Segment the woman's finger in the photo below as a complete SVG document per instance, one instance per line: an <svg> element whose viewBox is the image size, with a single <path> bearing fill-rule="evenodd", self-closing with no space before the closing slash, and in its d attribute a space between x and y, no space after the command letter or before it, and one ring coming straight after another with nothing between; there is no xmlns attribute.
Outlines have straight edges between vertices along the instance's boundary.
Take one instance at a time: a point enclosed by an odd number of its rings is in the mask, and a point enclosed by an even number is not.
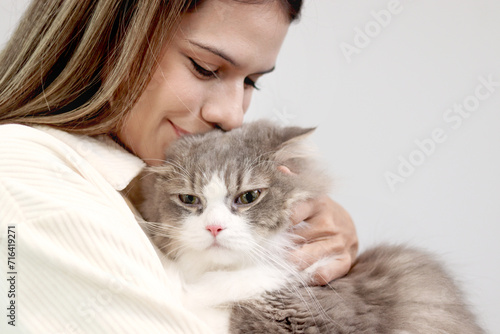
<svg viewBox="0 0 500 334"><path fill-rule="evenodd" d="M306 269L310 271L315 284L325 284L346 274L355 258L358 250L358 241L353 221L344 208L326 196L300 203L294 208L292 218L295 224L293 231L298 237L300 247L292 254L292 261L296 263L301 270ZM302 224L296 224L304 220L307 222Z"/></svg>

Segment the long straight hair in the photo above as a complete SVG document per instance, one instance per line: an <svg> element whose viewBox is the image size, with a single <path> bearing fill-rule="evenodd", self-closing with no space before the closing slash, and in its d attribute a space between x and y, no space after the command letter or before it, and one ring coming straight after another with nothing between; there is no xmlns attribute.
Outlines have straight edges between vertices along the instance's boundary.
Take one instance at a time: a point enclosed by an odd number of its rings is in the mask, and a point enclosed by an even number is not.
<svg viewBox="0 0 500 334"><path fill-rule="evenodd" d="M114 132L124 119L124 115L130 110L142 93L156 67L162 49L173 35L184 13L201 5L201 0L35 0L29 6L12 37L0 55L0 124L15 123L31 125L40 124L49 125L70 132L91 135ZM292 22L298 15L302 1L292 0L279 0ZM257 0L235 0L250 3L266 2Z"/></svg>

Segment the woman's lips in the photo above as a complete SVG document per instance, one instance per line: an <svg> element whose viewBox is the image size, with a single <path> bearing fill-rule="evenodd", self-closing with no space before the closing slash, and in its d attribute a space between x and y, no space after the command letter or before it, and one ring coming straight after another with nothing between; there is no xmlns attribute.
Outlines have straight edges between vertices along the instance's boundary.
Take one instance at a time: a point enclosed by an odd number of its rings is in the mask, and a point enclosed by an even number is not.
<svg viewBox="0 0 500 334"><path fill-rule="evenodd" d="M169 122L172 126L174 130L175 131L177 136L180 137L182 136L191 134L191 133L177 126L172 122L169 119Z"/></svg>

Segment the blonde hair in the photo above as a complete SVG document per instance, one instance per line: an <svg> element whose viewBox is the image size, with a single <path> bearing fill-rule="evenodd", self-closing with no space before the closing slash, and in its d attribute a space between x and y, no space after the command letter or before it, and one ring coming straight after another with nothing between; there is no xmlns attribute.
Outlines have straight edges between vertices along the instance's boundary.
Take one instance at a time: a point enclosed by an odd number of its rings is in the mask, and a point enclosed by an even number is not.
<svg viewBox="0 0 500 334"><path fill-rule="evenodd" d="M0 123L47 124L72 132L83 132L90 135L111 132L120 122L124 114L138 98L148 82L161 49L177 25L182 14L189 6L189 1L181 0L173 1L153 0L133 1L111 0L98 1L94 0L47 0L32 2L11 39L0 55ZM112 109L109 101L113 101Z"/></svg>
<svg viewBox="0 0 500 334"><path fill-rule="evenodd" d="M49 125L70 132L91 135L114 132L120 125L127 113L143 92L157 64L157 58L177 27L183 14L203 2L199 0L35 0L30 5L9 42L0 54L0 124L15 123L31 125L40 124ZM302 2L282 0L282 4ZM293 21L291 9L289 18Z"/></svg>

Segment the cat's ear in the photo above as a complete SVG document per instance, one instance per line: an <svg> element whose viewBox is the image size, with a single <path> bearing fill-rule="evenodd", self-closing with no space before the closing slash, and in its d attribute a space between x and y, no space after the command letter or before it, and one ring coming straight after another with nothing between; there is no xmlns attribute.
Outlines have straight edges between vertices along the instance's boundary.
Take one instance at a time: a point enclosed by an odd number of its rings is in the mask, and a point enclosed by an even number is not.
<svg viewBox="0 0 500 334"><path fill-rule="evenodd" d="M277 147L273 157L278 166L278 170L286 174L294 175L295 174L299 174L302 167L309 163L316 155L316 148L306 140L313 132L316 128L286 127L281 129L280 133L278 134L280 143Z"/></svg>
<svg viewBox="0 0 500 334"><path fill-rule="evenodd" d="M283 143L284 144L291 141L299 141L304 140L312 134L316 129L315 127L310 128L306 128L294 126L290 126L292 127L285 127L280 130L282 130L281 139Z"/></svg>
<svg viewBox="0 0 500 334"><path fill-rule="evenodd" d="M281 137L281 142L273 153L274 165L279 174L282 174L278 178L292 189L289 195L290 203L316 197L317 195L327 193L331 183L330 179L325 171L325 164L321 162L318 152L317 147L310 142L309 138L315 129L311 128L287 127L285 128L279 128L277 131Z"/></svg>

